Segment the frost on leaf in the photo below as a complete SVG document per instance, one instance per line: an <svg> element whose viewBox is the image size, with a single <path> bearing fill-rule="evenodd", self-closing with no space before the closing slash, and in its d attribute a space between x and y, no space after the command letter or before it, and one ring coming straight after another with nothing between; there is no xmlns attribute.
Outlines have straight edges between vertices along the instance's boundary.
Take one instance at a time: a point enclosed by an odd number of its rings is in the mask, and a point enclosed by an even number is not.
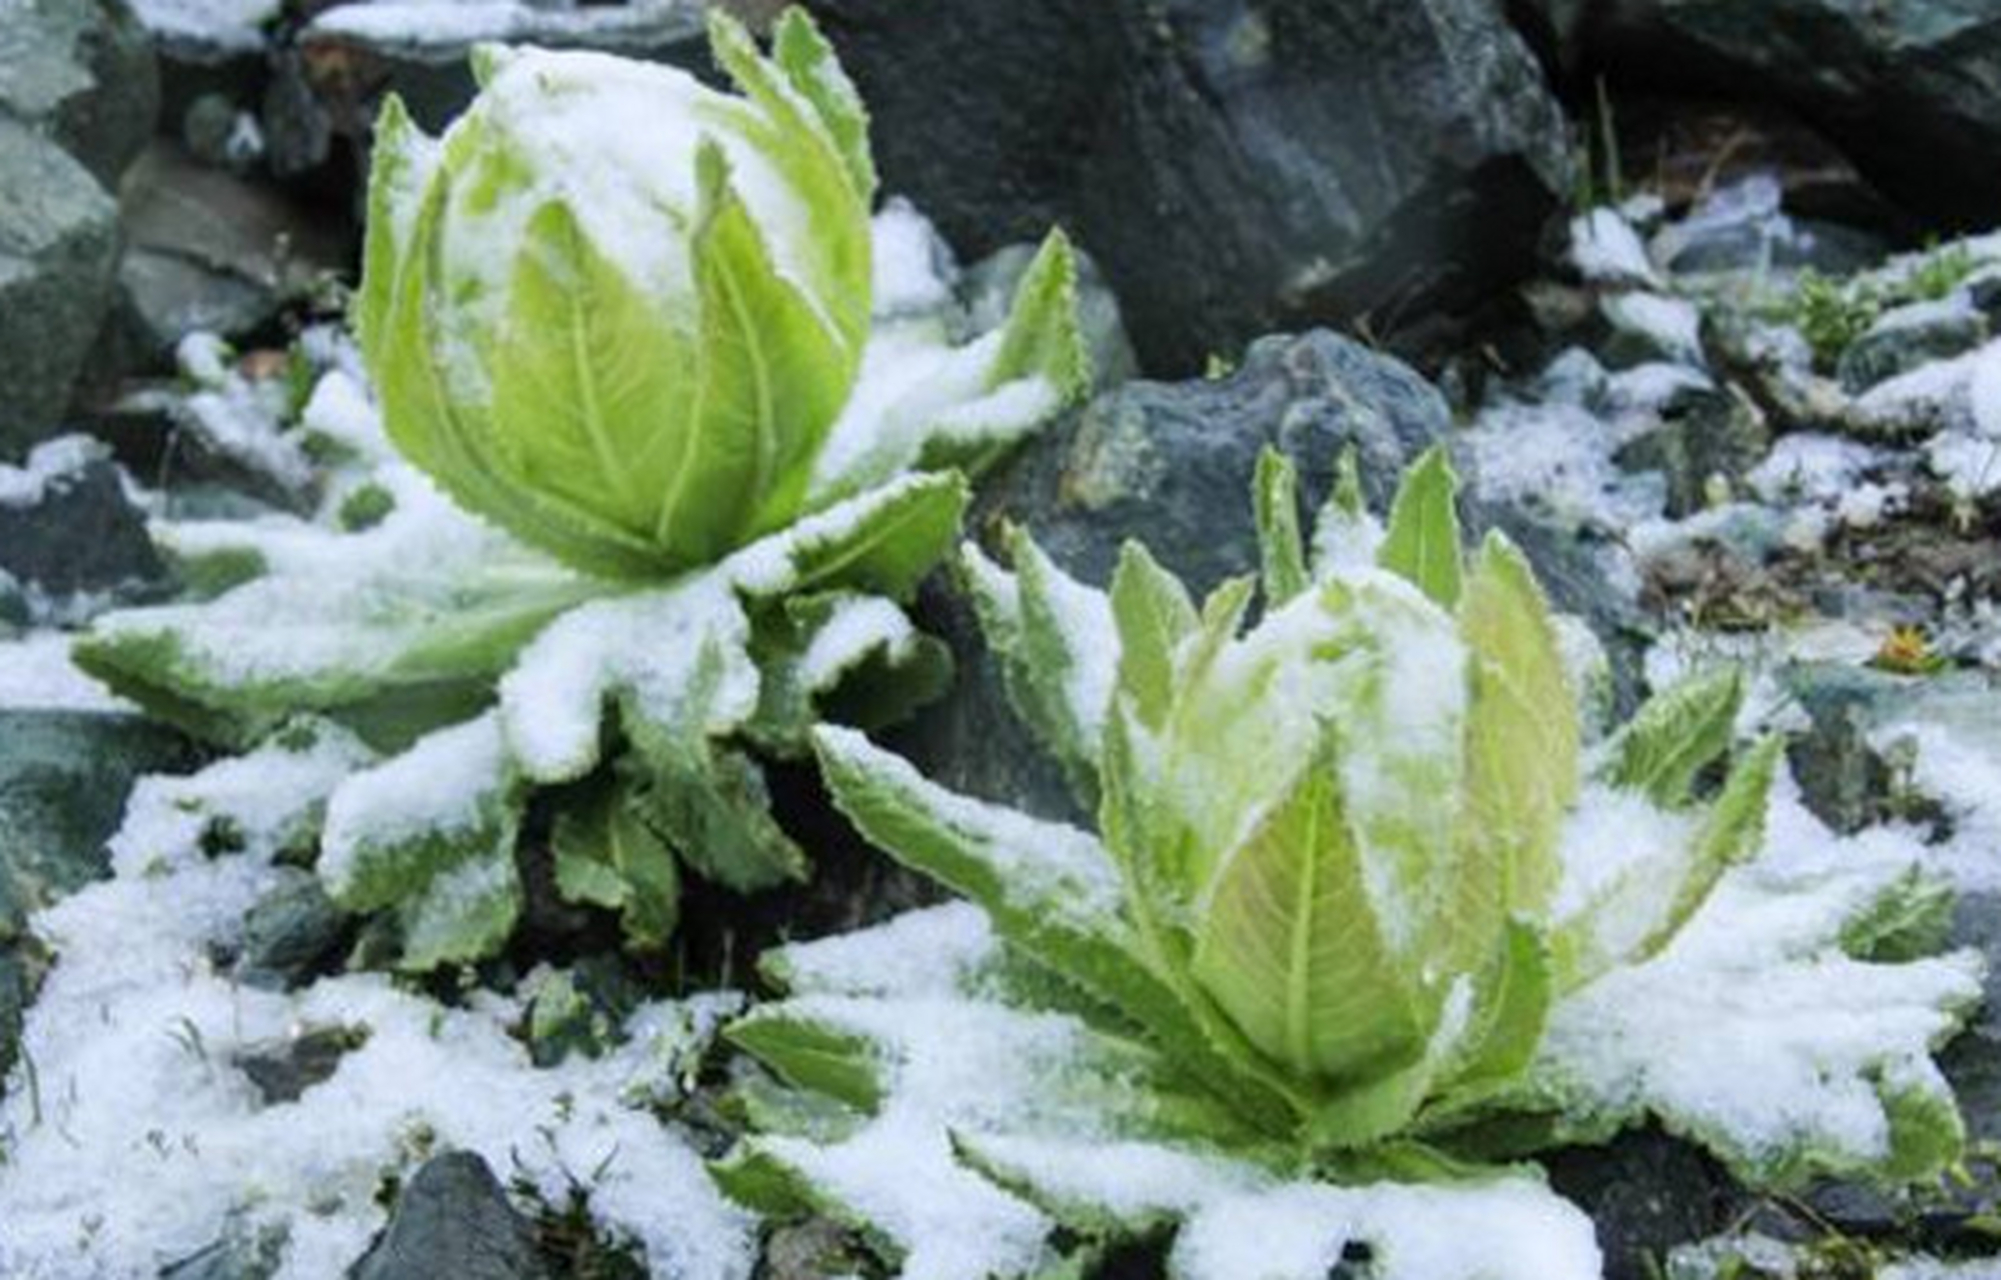
<svg viewBox="0 0 2001 1280"><path fill-rule="evenodd" d="M1180 1087L1152 1054L1047 1008L1048 980L1000 945L975 908L953 905L905 915L866 932L787 947L767 956L766 971L795 993L735 1024L729 1035L769 1065L791 1091L818 1095L819 1106L752 1094L763 1134L746 1140L716 1171L732 1196L769 1214L815 1211L855 1225L911 1280L975 1280L1036 1275L1058 1264L1071 1236L1094 1247L1182 1223L1170 1264L1175 1280L1219 1280L1253 1274L1284 1280L1320 1280L1351 1245L1369 1248L1383 1280L1589 1280L1600 1272L1589 1220L1526 1175L1511 1174L1455 1185L1377 1185L1352 1191L1299 1182L1253 1158L1228 1154L1209 1135L1231 1124L1213 1101Z"/></svg>
<svg viewBox="0 0 2001 1280"><path fill-rule="evenodd" d="M1774 801L1771 844L1763 858L1728 873L1682 932L1653 961L1610 972L1557 1005L1527 1087L1534 1101L1560 1116L1559 1131L1579 1136L1602 1135L1648 1116L1718 1152L1743 1178L1781 1186L1811 1174L1871 1173L1892 1179L1922 1175L1957 1153L1963 1130L1949 1087L1930 1058L1981 997L1982 962L1972 951L1886 964L1849 954L1856 927L1928 887L1910 874L1918 849L1889 831L1840 840L1826 830L1786 791Z"/></svg>

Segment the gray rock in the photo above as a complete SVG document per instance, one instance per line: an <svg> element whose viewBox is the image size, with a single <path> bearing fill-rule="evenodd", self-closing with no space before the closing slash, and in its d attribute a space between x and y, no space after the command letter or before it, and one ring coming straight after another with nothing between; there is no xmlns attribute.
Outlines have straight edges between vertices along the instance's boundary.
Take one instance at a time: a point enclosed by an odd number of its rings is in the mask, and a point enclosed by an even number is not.
<svg viewBox="0 0 2001 1280"><path fill-rule="evenodd" d="M1303 501L1309 511L1325 500L1340 452L1353 446L1370 505L1384 509L1405 466L1451 431L1450 413L1439 391L1405 364L1329 331L1261 339L1250 347L1239 370L1225 377L1170 383L1137 381L1108 393L1038 437L984 483L972 517L977 530L1004 518L1025 525L1058 563L1087 582L1108 583L1123 541L1141 540L1198 595L1257 564L1250 487L1259 451L1269 444L1290 455L1300 470Z"/></svg>
<svg viewBox="0 0 2001 1280"><path fill-rule="evenodd" d="M1125 540L1141 540L1198 595L1258 564L1250 486L1259 450L1273 444L1296 460L1308 510L1325 500L1340 452L1354 446L1365 490L1378 510L1386 506L1403 467L1450 431L1450 415L1438 391L1404 364L1332 333L1318 331L1299 336L1266 338L1252 345L1240 370L1225 378L1174 383L1133 382L1107 393L1044 433L983 482L970 522L976 532L989 533L1005 520L1024 526L1062 567L1087 583L1107 585ZM948 696L895 736L899 745L945 785L1056 817L1079 817L1062 779L1011 713L968 607L956 593L934 588L919 603L926 627L952 642L963 673Z"/></svg>
<svg viewBox="0 0 2001 1280"><path fill-rule="evenodd" d="M1837 833L1851 834L1883 818L1891 771L1866 741L1870 707L1897 678L1880 673L1816 664L1788 671L1786 684L1810 717L1811 729L1788 746L1788 756L1807 808Z"/></svg>
<svg viewBox="0 0 2001 1280"><path fill-rule="evenodd" d="M1855 396L1888 379L1913 370L1926 363L1963 354L1986 342L1989 330L1988 319L1964 296L1933 302L1913 303L1885 313L1841 353L1836 371L1845 391Z"/></svg>
<svg viewBox="0 0 2001 1280"><path fill-rule="evenodd" d="M150 42L124 0L19 0L0 9L0 112L43 127L106 186L113 186L154 128L159 99L158 73Z"/></svg>
<svg viewBox="0 0 2001 1280"><path fill-rule="evenodd" d="M1751 1200L1712 1160L1692 1145L1653 1129L1625 1133L1603 1146L1562 1150L1540 1158L1554 1190L1591 1216L1605 1261L1605 1280L1650 1280L1658 1273L1649 1267L1674 1246L1702 1239L1725 1229Z"/></svg>
<svg viewBox="0 0 2001 1280"><path fill-rule="evenodd" d="M1573 58L1584 76L1606 75L1625 92L1644 88L1697 95L1756 86L1756 97L1783 102L1853 155L1861 168L1897 202L1914 210L1986 227L2001 196L2001 99L1991 89L2001 65L2001 6L1985 0L1938 3L1861 4L1846 0L1775 0L1753 5L1714 0L1589 0L1581 52Z"/></svg>
<svg viewBox="0 0 2001 1280"><path fill-rule="evenodd" d="M104 875L109 867L103 845L118 826L131 785L143 774L178 770L192 763L192 751L177 734L132 715L94 712L0 709L0 944L18 935L27 914Z"/></svg>
<svg viewBox="0 0 2001 1280"><path fill-rule="evenodd" d="M344 268L348 247L342 228L329 226L323 215L269 187L199 163L175 145L161 141L148 148L125 179L122 207L128 249L118 268L117 331L108 333L97 376L161 361L181 337L199 328L231 338L245 335L272 318L284 305L309 295L322 279Z"/></svg>
<svg viewBox="0 0 2001 1280"><path fill-rule="evenodd" d="M31 589L42 602L73 624L85 613L111 604L141 600L161 593L168 574L148 534L144 515L128 499L116 466L94 456L44 481L38 499L23 506L0 501L0 573Z"/></svg>
<svg viewBox="0 0 2001 1280"><path fill-rule="evenodd" d="M232 1058L235 1066L250 1080L267 1106L297 1101L306 1090L332 1077L344 1057L365 1042L366 1032L343 1026L307 1028L278 1041L246 1046Z"/></svg>
<svg viewBox="0 0 2001 1280"><path fill-rule="evenodd" d="M513 1207L485 1161L470 1152L447 1152L428 1161L404 1187L386 1231L348 1273L352 1280L428 1280L448 1276L456 1280L543 1280L549 1273L537 1254L529 1225Z"/></svg>
<svg viewBox="0 0 2001 1280"><path fill-rule="evenodd" d="M1158 373L1192 373L1264 332L1367 317L1378 334L1427 309L1485 301L1529 269L1537 232L1570 183L1565 127L1532 56L1490 0L1265 0L990 3L968 0L916 10L898 0L820 0L812 5L871 106L877 155L889 188L911 195L962 252L977 255L1062 222L1100 260L1119 295L1145 368Z"/></svg>
<svg viewBox="0 0 2001 1280"><path fill-rule="evenodd" d="M241 948L236 961L236 976L244 985L265 990L287 990L302 986L337 963L351 933L352 918L333 904L317 876L302 871L287 877L284 883L262 896L245 915Z"/></svg>
<svg viewBox="0 0 2001 1280"><path fill-rule="evenodd" d="M0 377L0 461L52 434L71 398L72 386L102 322L109 296L117 242L117 206L90 173L52 141L17 123L0 117L0 350L6 353L5 377Z"/></svg>
<svg viewBox="0 0 2001 1280"><path fill-rule="evenodd" d="M1746 399L1729 391L1692 389L1677 392L1661 410L1662 424L1622 448L1615 457L1620 466L1630 471L1659 471L1667 480L1668 514L1675 518L1686 517L1710 505L1710 479L1718 476L1731 485L1768 456L1772 438L1763 417Z"/></svg>

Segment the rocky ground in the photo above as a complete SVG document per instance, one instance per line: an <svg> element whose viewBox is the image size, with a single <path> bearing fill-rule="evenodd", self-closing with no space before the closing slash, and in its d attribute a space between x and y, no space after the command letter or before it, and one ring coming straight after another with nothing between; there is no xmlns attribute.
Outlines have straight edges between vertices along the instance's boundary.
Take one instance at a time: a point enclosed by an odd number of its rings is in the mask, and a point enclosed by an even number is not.
<svg viewBox="0 0 2001 1280"><path fill-rule="evenodd" d="M1379 504L1403 463L1445 441L1468 483L1465 519L1523 544L1559 607L1588 619L1613 657L1612 704L1717 651L1759 672L1756 718L1784 729L1807 806L1841 833L1915 823L1961 891L1951 936L2001 958L2001 232L2001 4L1520 0L1111 2L949 0L918 15L893 0L825 0L819 15L869 101L886 188L912 198L960 253L962 306L995 311L1043 226L1064 224L1097 265L1087 305L1102 392L994 474L975 507L980 532L1018 521L1079 578L1102 582L1130 537L1202 591L1257 559L1246 493L1262 445L1286 449L1317 504L1346 446ZM299 424L318 374L354 365L340 327L373 107L392 88L435 126L468 100L467 45L491 37L607 48L706 70L698 16L676 0L604 5L208 0L24 0L0 4L0 464L0 1062L12 1091L59 1088L14 1058L20 1024L55 956L28 919L112 869L111 839L136 779L198 765L198 748L117 704L66 665L62 636L108 608L207 590L147 536L148 520L309 510L322 479ZM2001 1266L2001 999L1942 1055L1976 1141L1952 1181L1898 1198L1835 1182L1787 1198L1753 1196L1676 1138L1652 1131L1553 1160L1553 1182L1594 1214L1612 1277L1984 1276ZM565 1035L651 995L743 980L740 960L765 942L876 921L927 892L857 847L804 775L781 778L781 815L824 834L814 886L746 904L693 908L673 963L636 965L549 901L492 984L550 958L574 962L581 1022L537 1018L536 1054L559 1062ZM389 1224L351 1273L362 1278L644 1275L584 1205L466 1154L419 1152L381 1188ZM924 619L960 651L959 688L901 734L900 746L945 784L1061 817L1068 793L1013 725L962 604L940 586ZM358 933L303 873L259 888L242 954L218 959L243 984L293 990L344 967ZM231 1060L273 1108L336 1076L347 1047L334 1027ZM231 1231L159 1271L182 1280L274 1275L283 1242ZM767 1240L763 1274L801 1278L859 1267L843 1232L819 1222ZM698 1138L719 1132L698 1091L672 1118Z"/></svg>

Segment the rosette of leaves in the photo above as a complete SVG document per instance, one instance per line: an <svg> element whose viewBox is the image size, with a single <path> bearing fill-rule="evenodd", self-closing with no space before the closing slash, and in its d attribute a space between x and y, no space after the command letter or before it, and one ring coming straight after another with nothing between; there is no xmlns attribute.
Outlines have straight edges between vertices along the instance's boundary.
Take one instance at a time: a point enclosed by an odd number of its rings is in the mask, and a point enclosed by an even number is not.
<svg viewBox="0 0 2001 1280"><path fill-rule="evenodd" d="M301 712L347 724L378 754L329 797L318 870L349 910L394 912L408 969L484 957L505 942L523 904L515 851L532 796L548 797L558 890L619 913L634 945L657 946L673 931L683 868L747 892L803 877L806 857L769 814L761 760L804 755L819 716L877 725L938 692L949 673L943 648L915 631L900 605L956 539L968 474L1084 392L1088 382L1069 245L1053 233L1025 275L1003 327L971 338L940 280L927 308L872 294L877 245L908 237L915 215L897 208L870 220L875 185L861 102L804 13L785 13L765 57L735 21L712 9L712 48L741 94L713 91L678 70L584 53L482 50L479 99L439 140L423 137L393 100L379 122L357 330L380 411L356 379L336 373L319 387L301 426L330 464L319 518L162 526L158 535L206 598L105 616L75 650L79 664L154 713L227 747L249 748Z"/></svg>
<svg viewBox="0 0 2001 1280"><path fill-rule="evenodd" d="M854 1225L909 1277L1075 1275L1120 1241L1174 1231L1169 1271L1181 1280L1316 1280L1367 1258L1372 1276L1420 1280L1585 1280L1601 1266L1588 1220L1545 1188L1527 1156L1549 1145L1599 1140L1648 1117L1708 1147L1744 1180L1781 1187L1818 1172L1923 1179L1956 1157L1963 1130L1950 1092L1929 1055L1981 993L1977 955L1927 956L1946 896L1912 869L1917 847L1900 839L1837 843L1781 787L1776 738L1733 749L1744 684L1728 669L1670 688L1588 752L1580 743L1574 686L1530 565L1498 534L1463 554L1450 469L1436 452L1411 469L1383 526L1363 509L1351 472L1305 538L1288 463L1267 454L1255 496L1264 549L1262 618L1245 629L1254 580L1227 582L1200 605L1139 546L1128 546L1108 594L1075 583L1018 533L1009 572L969 548L966 575L1019 709L1098 811L1096 835L945 792L850 728L816 730L819 759L838 802L872 841L972 900L770 955L766 975L790 995L751 1012L730 1035L771 1070L741 1093L756 1132L715 1170L733 1196L770 1214L817 1213Z"/></svg>

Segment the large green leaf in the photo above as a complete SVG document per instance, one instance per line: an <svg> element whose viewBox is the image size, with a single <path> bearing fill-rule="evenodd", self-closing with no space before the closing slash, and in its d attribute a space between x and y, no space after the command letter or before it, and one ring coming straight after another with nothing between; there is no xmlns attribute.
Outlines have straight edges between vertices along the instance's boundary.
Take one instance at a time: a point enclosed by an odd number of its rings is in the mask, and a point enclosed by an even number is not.
<svg viewBox="0 0 2001 1280"><path fill-rule="evenodd" d="M707 564L745 538L780 528L799 513L815 454L848 394L860 350L829 330L824 313L799 292L773 259L758 225L734 187L721 146L708 144L698 154L699 207L691 247L703 317L694 400L689 419L662 433L660 471L645 456L637 467L647 480L662 476L653 536L681 564Z"/></svg>
<svg viewBox="0 0 2001 1280"><path fill-rule="evenodd" d="M675 429L696 410L698 381L687 318L672 315L585 235L568 204L551 200L530 217L515 262L506 312L493 338L491 421L508 466L518 479L615 524L630 543L644 548L660 541L656 554L662 569L713 557L723 544L679 535L698 521L672 518L660 508L669 491L668 450L682 453L684 467L702 466L699 436ZM700 528L740 520L742 511L728 511ZM722 484L737 477L714 476L709 483ZM506 524L506 513L486 513Z"/></svg>
<svg viewBox="0 0 2001 1280"><path fill-rule="evenodd" d="M1470 914L1493 921L1510 912L1538 914L1554 894L1560 873L1556 857L1561 825L1579 787L1579 728L1577 710L1544 597L1524 556L1497 533L1486 540L1464 585L1459 610L1459 630L1471 655L1471 695L1466 727L1464 838L1481 870L1466 886Z"/></svg>
<svg viewBox="0 0 2001 1280"><path fill-rule="evenodd" d="M1462 573L1459 525L1455 505L1457 483L1442 445L1427 451L1403 476L1390 513L1385 537L1377 553L1378 564L1413 583L1438 605L1450 610L1459 600Z"/></svg>
<svg viewBox="0 0 2001 1280"><path fill-rule="evenodd" d="M1380 1077L1413 1062L1423 1053L1432 1032L1423 1004L1380 927L1361 848L1344 805L1332 748L1299 776L1290 792L1219 863L1196 934L1191 972L1257 1048L1298 1078L1337 1086Z"/></svg>

